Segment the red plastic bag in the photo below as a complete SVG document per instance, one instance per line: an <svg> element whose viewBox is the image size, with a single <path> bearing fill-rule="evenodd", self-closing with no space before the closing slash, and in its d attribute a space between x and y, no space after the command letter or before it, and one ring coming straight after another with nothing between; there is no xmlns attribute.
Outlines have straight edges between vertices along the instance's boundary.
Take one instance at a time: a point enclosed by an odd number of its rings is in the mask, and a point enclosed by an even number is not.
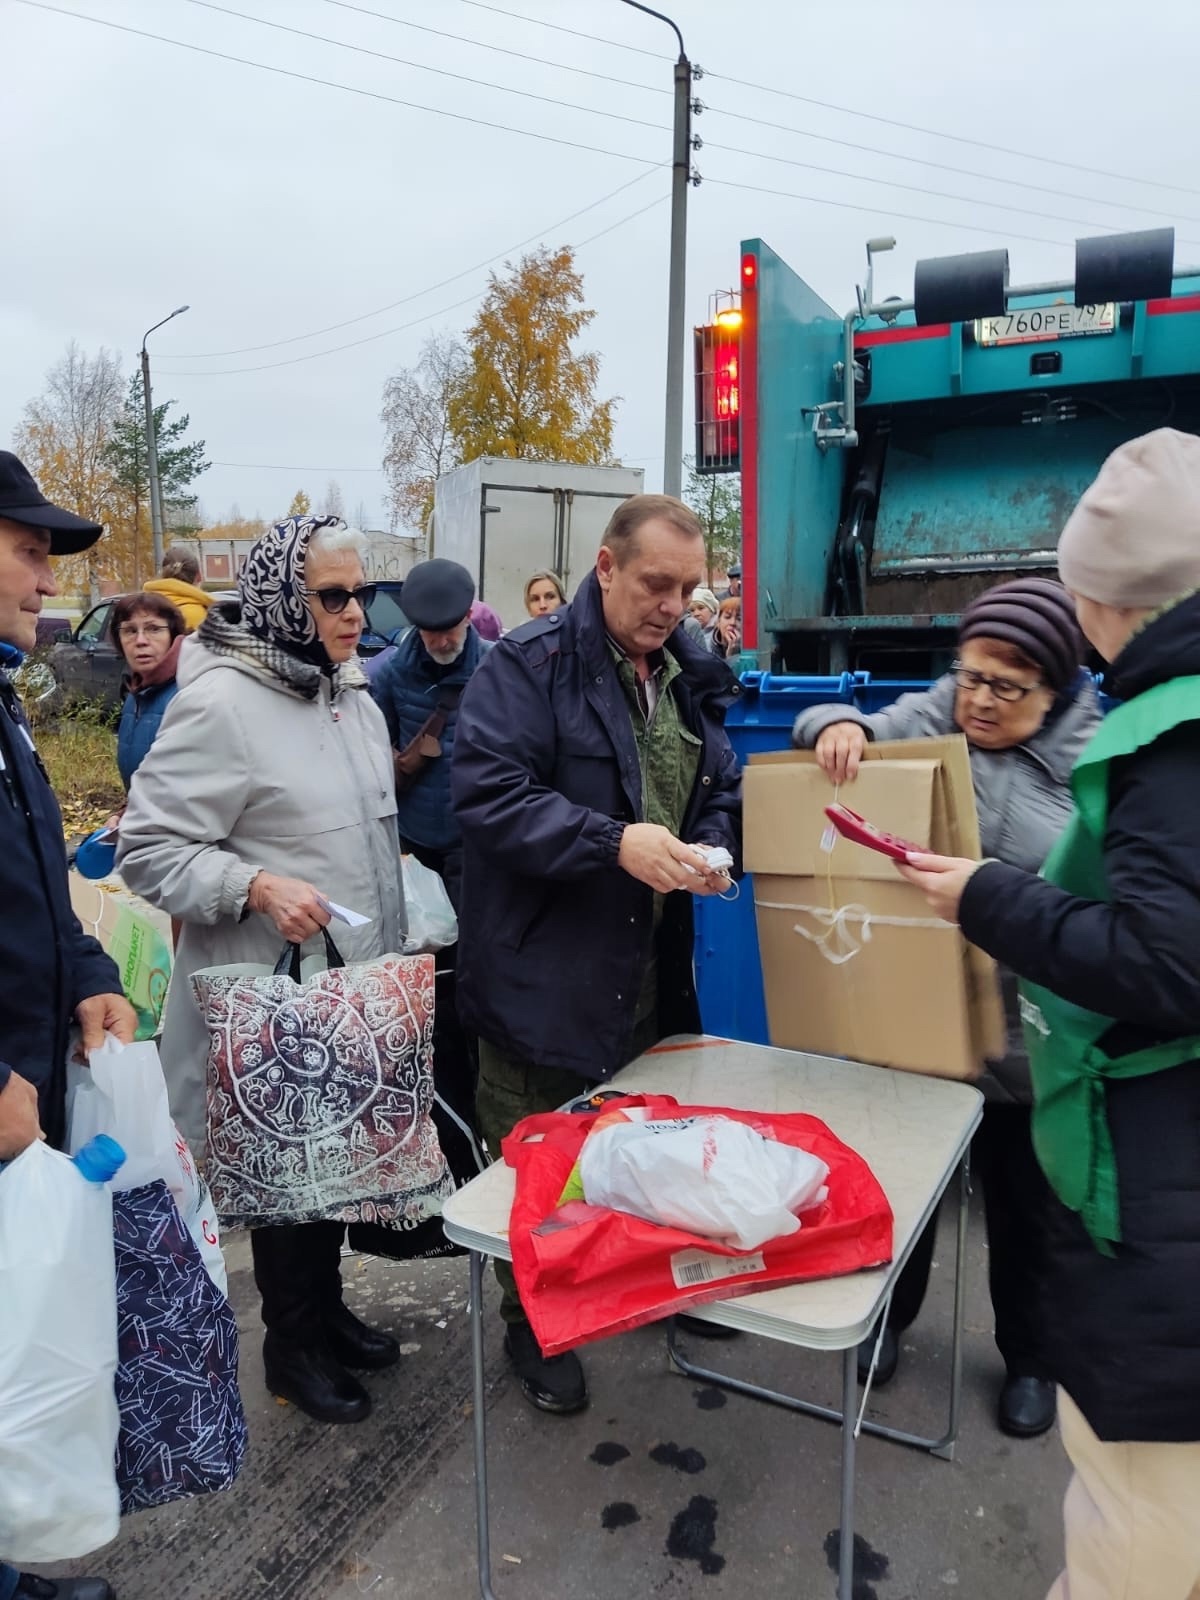
<svg viewBox="0 0 1200 1600"><path fill-rule="evenodd" d="M636 1095L604 1103L604 1115L623 1107L646 1106L652 1116L720 1115L747 1124L763 1136L806 1149L829 1165L829 1199L804 1215L799 1233L769 1241L756 1252L740 1252L703 1237L579 1201L557 1204L587 1135L600 1114L544 1113L523 1119L503 1142L504 1159L516 1172L516 1192L510 1219L510 1242L519 1294L543 1352L551 1356L591 1339L626 1331L704 1301L725 1300L782 1284L841 1275L882 1265L892 1258L893 1216L885 1194L866 1162L817 1118L803 1114L771 1114L716 1107L681 1106L670 1096Z"/></svg>

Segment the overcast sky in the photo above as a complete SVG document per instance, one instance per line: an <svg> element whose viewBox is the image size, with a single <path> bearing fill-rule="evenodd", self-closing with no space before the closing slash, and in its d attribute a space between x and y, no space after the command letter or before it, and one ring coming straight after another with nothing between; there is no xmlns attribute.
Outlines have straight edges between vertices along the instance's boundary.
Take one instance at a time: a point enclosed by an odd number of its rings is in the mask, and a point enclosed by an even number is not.
<svg viewBox="0 0 1200 1600"><path fill-rule="evenodd" d="M327 0L55 0L55 9L0 0L5 236L0 274L0 441L70 340L118 350L131 370L143 330L185 300L192 309L152 338L156 400L175 398L216 463L196 485L207 517L280 513L300 486L318 503L335 477L351 514L363 502L371 525L385 525L378 404L386 375L413 360L430 331L466 327L489 269L539 242L577 244L589 303L598 312L586 342L603 356L601 394L620 394L615 447L656 488L661 475L669 173L672 34L617 0L364 0L354 6ZM762 236L841 313L852 302L867 236L894 232L900 248L882 263L877 292L908 294L916 258L1009 244L1014 282L1070 276L1076 235L1176 222L1178 262L1200 261L1200 191L1194 127L1200 12L1192 0L1165 0L1150 12L1107 0L860 0L672 0L691 60L703 67L700 184L690 195L688 324L705 320L709 294L736 281L740 239ZM200 48L351 87L359 94L199 53ZM249 15L391 58L362 54L242 18ZM61 13L83 14L195 46L188 49Z"/></svg>

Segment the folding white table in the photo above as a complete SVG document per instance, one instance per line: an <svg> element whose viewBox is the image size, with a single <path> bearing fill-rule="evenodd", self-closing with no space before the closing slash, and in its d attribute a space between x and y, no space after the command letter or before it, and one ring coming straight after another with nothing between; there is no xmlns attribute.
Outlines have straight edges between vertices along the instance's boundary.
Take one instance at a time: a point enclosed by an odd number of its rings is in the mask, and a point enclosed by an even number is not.
<svg viewBox="0 0 1200 1600"><path fill-rule="evenodd" d="M960 1392L969 1145L982 1114L982 1095L971 1085L823 1057L702 1036L665 1041L621 1071L610 1086L622 1091L666 1093L683 1103L817 1116L870 1164L894 1211L894 1256L889 1266L853 1275L784 1287L689 1308L689 1314L738 1330L806 1348L842 1352L842 1405L839 1411L689 1364L676 1348L673 1323L668 1323L668 1345L674 1365L689 1375L777 1405L840 1424L842 1436L841 1516L838 1600L852 1600L856 1435L861 1430L952 1460L957 1433ZM856 1348L873 1328L915 1243L957 1170L960 1174L949 1414L945 1434L931 1439L857 1418ZM488 1256L512 1259L507 1233L516 1175L499 1161L447 1201L443 1219L447 1236L470 1251L474 1424L479 1584L482 1600L492 1600L487 1476L482 1277Z"/></svg>

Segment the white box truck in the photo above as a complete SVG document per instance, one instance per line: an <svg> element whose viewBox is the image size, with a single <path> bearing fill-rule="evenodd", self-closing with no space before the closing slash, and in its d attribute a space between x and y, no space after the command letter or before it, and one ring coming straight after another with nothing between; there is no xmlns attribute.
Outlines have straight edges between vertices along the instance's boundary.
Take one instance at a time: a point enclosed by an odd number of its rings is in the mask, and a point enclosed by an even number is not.
<svg viewBox="0 0 1200 1600"><path fill-rule="evenodd" d="M479 597L498 613L506 629L526 621L523 599L525 581L535 570L548 569L560 575L570 596L592 566L605 527L620 501L643 492L643 470L481 457L438 478L429 535L429 555L461 562L474 576Z"/></svg>

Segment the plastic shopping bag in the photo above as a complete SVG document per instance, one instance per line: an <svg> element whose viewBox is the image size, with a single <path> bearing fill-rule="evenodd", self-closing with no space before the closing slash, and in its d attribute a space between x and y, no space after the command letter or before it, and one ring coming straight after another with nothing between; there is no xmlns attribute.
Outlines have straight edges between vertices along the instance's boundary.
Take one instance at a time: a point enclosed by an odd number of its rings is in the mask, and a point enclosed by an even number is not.
<svg viewBox="0 0 1200 1600"><path fill-rule="evenodd" d="M247 1428L237 1383L238 1331L233 1311L204 1266L195 1240L184 1226L171 1193L161 1180L113 1196L118 1321L116 1391L121 1423L115 1470L124 1513L229 1488L241 1469L247 1449Z"/></svg>
<svg viewBox="0 0 1200 1600"><path fill-rule="evenodd" d="M401 1228L435 1214L454 1187L430 1114L433 1095L434 960L430 955L403 957L391 953L347 966L326 933L327 970L302 960L299 946L287 946L274 969L258 963L215 967L192 973L191 988L210 1037L207 1084L209 1177L222 1222L253 1227L318 1220L377 1222Z"/></svg>
<svg viewBox="0 0 1200 1600"><path fill-rule="evenodd" d="M124 1045L109 1034L102 1047L89 1053L89 1070L70 1074L73 1083L68 1118L68 1148L73 1154L96 1133L108 1133L126 1150L127 1160L114 1185L116 1192L138 1188L159 1180L165 1181L218 1289L224 1294L227 1286L225 1264L220 1250L216 1211L210 1193L197 1171L189 1147L171 1119L166 1085L156 1047L148 1041Z"/></svg>
<svg viewBox="0 0 1200 1600"><path fill-rule="evenodd" d="M724 1116L632 1121L626 1116L593 1131L582 1148L579 1166L584 1198L589 1205L603 1206L720 1241L742 1251L752 1251L772 1239L797 1232L802 1225L798 1214L827 1199L828 1165L807 1151L766 1137L745 1124Z"/></svg>
<svg viewBox="0 0 1200 1600"><path fill-rule="evenodd" d="M60 1561L83 1556L114 1539L119 1527L119 1498L114 1468L119 1422L113 1382L118 1360L112 1197L107 1185L86 1180L70 1159L43 1143L35 1143L0 1171L0 1557L23 1564Z"/></svg>
<svg viewBox="0 0 1200 1600"><path fill-rule="evenodd" d="M440 874L421 863L415 856L405 855L402 859L402 872L408 932L404 948L405 954L437 951L455 944L458 937L457 918Z"/></svg>
<svg viewBox="0 0 1200 1600"><path fill-rule="evenodd" d="M554 1355L587 1340L637 1327L699 1302L734 1298L776 1285L845 1274L885 1264L892 1254L892 1212L882 1189L866 1162L814 1117L801 1114L754 1113L715 1107L681 1107L672 1097L641 1095L609 1102L601 1114L554 1112L525 1118L503 1142L504 1159L516 1170L516 1190L509 1227L514 1270L521 1299L543 1352ZM747 1252L682 1228L650 1222L629 1213L570 1199L560 1204L589 1134L600 1116L637 1107L646 1120L720 1118L742 1123L764 1138L807 1151L828 1169L826 1197L804 1214L802 1227Z"/></svg>

